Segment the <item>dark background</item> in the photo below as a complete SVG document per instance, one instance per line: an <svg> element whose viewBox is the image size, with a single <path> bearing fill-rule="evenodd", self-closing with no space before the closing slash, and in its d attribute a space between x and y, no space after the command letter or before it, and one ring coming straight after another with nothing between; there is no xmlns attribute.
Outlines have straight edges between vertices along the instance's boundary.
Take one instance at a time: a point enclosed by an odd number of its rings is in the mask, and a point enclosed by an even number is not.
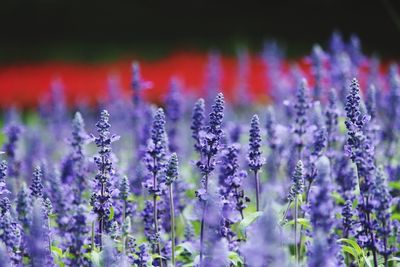
<svg viewBox="0 0 400 267"><path fill-rule="evenodd" d="M300 0L294 1L284 0L244 1L166 1L122 1L46 0L7 0L0 3L0 64L19 61L56 60L74 60L93 61L115 59L134 53L149 58L156 58L178 49L199 50L218 49L227 54L234 53L238 46L246 45L253 51L260 50L265 39L276 39L285 47L288 55L292 57L308 53L314 43L326 44L333 30L339 30L347 39L351 33L359 34L365 52L376 53L383 57L400 58L400 0Z"/></svg>

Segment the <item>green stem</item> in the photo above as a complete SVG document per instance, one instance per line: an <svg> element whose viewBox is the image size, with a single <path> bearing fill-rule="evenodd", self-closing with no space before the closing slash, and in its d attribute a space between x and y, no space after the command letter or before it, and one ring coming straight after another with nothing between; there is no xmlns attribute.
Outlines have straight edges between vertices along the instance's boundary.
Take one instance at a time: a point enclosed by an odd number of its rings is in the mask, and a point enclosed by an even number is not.
<svg viewBox="0 0 400 267"><path fill-rule="evenodd" d="M154 226L155 234L159 234L158 224L157 197L157 196L154 192L153 199L153 214ZM156 245L157 246L157 250L160 258L160 267L163 267L163 260L161 254L161 248L159 240ZM154 172L153 173L153 186L155 190L157 187L157 171L156 171ZM153 159L154 166L156 166L157 160L156 162L156 158Z"/></svg>
<svg viewBox="0 0 400 267"><path fill-rule="evenodd" d="M256 187L256 211L260 211L259 199L260 189L260 184L259 180L258 173L259 172L255 171L254 172Z"/></svg>
<svg viewBox="0 0 400 267"><path fill-rule="evenodd" d="M171 233L172 251L172 256L171 254L172 260L172 267L175 267L175 215L174 208L173 191L172 182L169 187L170 206L171 227Z"/></svg>
<svg viewBox="0 0 400 267"><path fill-rule="evenodd" d="M122 222L123 228L125 223L126 217L126 202L124 199L123 203L122 218ZM122 237L122 245L123 253L125 256L126 250L126 239L125 232Z"/></svg>
<svg viewBox="0 0 400 267"><path fill-rule="evenodd" d="M200 262L199 266L202 267L203 267L204 248L204 235L205 221L205 217L207 205L207 200L204 201L202 216L201 220L200 237ZM206 193L208 193L208 176L209 174L207 173L204 178L205 178L204 185ZM207 156L207 169L209 169L211 158L210 156Z"/></svg>
<svg viewBox="0 0 400 267"><path fill-rule="evenodd" d="M49 233L48 235L49 249L51 252L52 241L51 241L50 226L50 219L49 217L47 218L48 224L48 229Z"/></svg>
<svg viewBox="0 0 400 267"><path fill-rule="evenodd" d="M91 251L94 251L95 243L95 232L94 234L95 230L95 223L93 220L92 224L91 237Z"/></svg>

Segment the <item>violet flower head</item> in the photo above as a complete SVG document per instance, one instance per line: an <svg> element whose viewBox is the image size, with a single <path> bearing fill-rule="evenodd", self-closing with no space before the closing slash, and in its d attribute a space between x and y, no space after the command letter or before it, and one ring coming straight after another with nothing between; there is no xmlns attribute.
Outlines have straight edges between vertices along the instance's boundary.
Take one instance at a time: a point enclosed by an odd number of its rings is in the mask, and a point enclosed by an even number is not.
<svg viewBox="0 0 400 267"><path fill-rule="evenodd" d="M219 180L220 194L225 195L229 193L229 189L231 181L233 177L236 173L239 167L238 158L239 151L238 147L239 146L234 144L229 146L228 146L222 153L220 160L221 161L219 173Z"/></svg>
<svg viewBox="0 0 400 267"><path fill-rule="evenodd" d="M21 232L20 225L14 221L9 211L8 211L0 216L0 229L3 229L0 232L0 242L4 242L6 246L11 260L14 264L13 266L17 266L21 264L21 257L20 253L21 247Z"/></svg>
<svg viewBox="0 0 400 267"><path fill-rule="evenodd" d="M22 225L26 229L29 225L31 214L32 207L31 206L31 200L28 189L25 183L23 183L20 190L17 195L16 204L16 210L18 215L17 216L19 221Z"/></svg>
<svg viewBox="0 0 400 267"><path fill-rule="evenodd" d="M308 267L318 267L322 266L327 267L333 267L340 266L338 263L338 259L336 256L338 248L336 244L332 245L330 241L328 236L322 231L316 231L313 238L310 248L308 259Z"/></svg>
<svg viewBox="0 0 400 267"><path fill-rule="evenodd" d="M352 206L353 204L351 200L347 199L343 207L342 208L341 214L342 216L342 225L343 237L346 238L348 237L352 230L353 229L354 221L352 217L353 217L353 213Z"/></svg>
<svg viewBox="0 0 400 267"><path fill-rule="evenodd" d="M333 148L333 147L338 140L338 134L339 128L338 126L339 110L337 106L337 95L336 91L333 87L329 92L328 95L328 106L325 112L325 122L327 135L328 157L332 158Z"/></svg>
<svg viewBox="0 0 400 267"><path fill-rule="evenodd" d="M222 67L221 60L221 56L219 52L217 51L213 51L209 53L208 60L206 68L206 89L207 101L210 99L214 98L216 93L219 88L221 88Z"/></svg>
<svg viewBox="0 0 400 267"><path fill-rule="evenodd" d="M347 119L345 123L347 128L350 132L356 130L353 128L361 129L363 126L365 121L361 119L361 115L360 104L361 104L360 87L358 82L355 78L351 81L349 93L346 98L347 99L345 108L346 114Z"/></svg>
<svg viewBox="0 0 400 267"><path fill-rule="evenodd" d="M371 120L373 120L376 118L377 114L377 110L376 95L376 90L375 86L371 84L368 88L367 93L366 106L368 114L371 116Z"/></svg>
<svg viewBox="0 0 400 267"><path fill-rule="evenodd" d="M288 196L288 200L290 201L294 201L297 195L302 194L304 190L304 184L305 172L303 162L299 160L296 165L295 169L292 176L292 183Z"/></svg>
<svg viewBox="0 0 400 267"><path fill-rule="evenodd" d="M100 115L100 119L96 124L97 131L99 136L94 138L95 143L99 150L98 152L98 156L95 157L95 162L97 166L99 171L95 178L99 183L108 183L110 175L113 171L111 158L112 154L111 144L119 138L119 137L115 135L111 135L110 131L109 114L107 110L103 110Z"/></svg>
<svg viewBox="0 0 400 267"><path fill-rule="evenodd" d="M84 256L85 252L86 252L84 247L85 243L85 238L88 234L89 230L87 226L85 210L85 206L79 205L74 213L68 226L68 232L71 233L67 244L69 252L73 255L68 263L72 266L85 266L89 264L89 260Z"/></svg>
<svg viewBox="0 0 400 267"><path fill-rule="evenodd" d="M248 164L250 169L255 172L258 172L264 164L266 160L262 157L261 146L261 134L260 123L259 119L257 115L254 115L251 120L249 144L250 146L248 154Z"/></svg>
<svg viewBox="0 0 400 267"><path fill-rule="evenodd" d="M204 99L200 98L201 99L198 99L194 106L192 116L192 121L191 126L192 136L195 142L194 146L196 150L200 152L201 147L200 140L200 132L204 130L205 120L205 104Z"/></svg>
<svg viewBox="0 0 400 267"><path fill-rule="evenodd" d="M319 45L315 45L312 50L312 52L310 57L312 65L312 71L315 81L315 86L313 90L313 95L315 100L321 99L320 98L323 85L324 75L325 75L324 70L324 64L326 59L326 55L322 49Z"/></svg>
<svg viewBox="0 0 400 267"><path fill-rule="evenodd" d="M31 196L34 198L42 198L43 196L43 186L42 182L43 174L42 169L38 166L36 167L35 168L33 174L32 182L30 186Z"/></svg>
<svg viewBox="0 0 400 267"><path fill-rule="evenodd" d="M277 149L278 143L278 139L276 129L276 120L275 113L272 107L268 107L267 111L266 112L265 126L267 133L267 139L269 147L273 150Z"/></svg>
<svg viewBox="0 0 400 267"><path fill-rule="evenodd" d="M168 132L169 145L169 149L172 153L178 151L178 147L177 136L178 134L177 125L182 117L183 101L179 81L176 79L171 79L169 92L168 92L165 103L166 103L166 116L168 123L169 127Z"/></svg>
<svg viewBox="0 0 400 267"><path fill-rule="evenodd" d="M390 209L392 200L392 198L388 188L386 175L382 166L377 169L375 182L372 190L373 198L373 203L374 209L376 216L376 221L374 224L376 230L378 241L377 239L376 245L378 252L387 259L396 249L388 244L389 240L392 235L392 226Z"/></svg>
<svg viewBox="0 0 400 267"><path fill-rule="evenodd" d="M209 116L209 123L207 127L207 133L214 135L215 138L220 139L222 134L222 123L224 115L224 97L222 93L219 93L216 97L214 103L212 107L212 110Z"/></svg>
<svg viewBox="0 0 400 267"><path fill-rule="evenodd" d="M129 181L127 177L128 176L123 176L119 187L119 198L122 200L127 201L129 194L129 189L130 191L129 185Z"/></svg>
<svg viewBox="0 0 400 267"><path fill-rule="evenodd" d="M294 106L295 112L296 112L295 117L295 124L294 131L296 139L295 143L299 153L300 160L302 156L302 151L305 145L303 138L307 131L307 125L308 121L307 118L308 112L311 106L308 94L307 82L304 78L301 82L296 94L296 102Z"/></svg>
<svg viewBox="0 0 400 267"><path fill-rule="evenodd" d="M6 181L7 171L7 162L5 161L1 161L0 166L0 197L4 197L2 196L10 193L8 189L7 191Z"/></svg>
<svg viewBox="0 0 400 267"><path fill-rule="evenodd" d="M144 90L152 87L152 83L150 82L144 81L141 76L140 66L138 62L133 62L132 65L132 81L133 99L133 103L136 108L140 103L141 102L141 98L142 90Z"/></svg>
<svg viewBox="0 0 400 267"><path fill-rule="evenodd" d="M74 116L74 118L72 122L72 138L70 142L71 146L73 150L75 160L81 160L84 156L83 147L89 137L86 132L85 129L85 125L84 121L80 112L76 112Z"/></svg>
<svg viewBox="0 0 400 267"><path fill-rule="evenodd" d="M30 259L33 266L49 266L48 264L52 265L53 260L51 256L50 249L48 243L48 235L46 227L47 224L44 220L42 209L42 205L40 200L36 199L33 205L33 213L32 220L27 238L27 242Z"/></svg>
<svg viewBox="0 0 400 267"><path fill-rule="evenodd" d="M110 209L112 205L110 192L111 188L110 177L114 171L112 165L112 153L111 144L119 138L115 135L111 135L110 131L109 114L107 110L103 110L100 115L100 118L96 125L98 136L94 137L95 143L98 148L98 155L94 159L98 169L95 179L95 186L90 200L90 204L93 208L93 212L98 216L99 225L97 235L97 241L100 246L102 246L101 236L105 226L104 221L110 213Z"/></svg>
<svg viewBox="0 0 400 267"><path fill-rule="evenodd" d="M16 157L17 145L20 138L22 132L22 128L19 124L11 124L7 125L5 129L5 133L8 139L3 148L7 156L8 160L10 164L8 171L9 178L10 177L17 177L19 173L18 166L18 162L16 162Z"/></svg>
<svg viewBox="0 0 400 267"><path fill-rule="evenodd" d="M224 115L224 97L222 93L219 93L215 99L215 101L212 107L212 111L209 115L209 120L205 130L201 132L200 140L202 160L196 163L204 177L206 176L214 170L215 166L215 161L211 159L216 155L220 149L220 141L222 137L223 132L222 127L222 123Z"/></svg>
<svg viewBox="0 0 400 267"><path fill-rule="evenodd" d="M362 178L360 184L360 189L363 193L368 194L372 183L371 176L375 168L374 163L374 148L369 138L363 131L365 126L368 121L368 116L362 114L360 106L361 102L360 89L357 79L353 79L350 87L350 91L347 97L346 107L345 108L347 116L345 123L348 133L347 143L345 148L351 159L357 166L358 176Z"/></svg>
<svg viewBox="0 0 400 267"><path fill-rule="evenodd" d="M138 248L135 253L137 257L136 258L134 261L135 264L137 264L137 266L147 266L149 261L151 258L148 248L148 247L145 242L138 247Z"/></svg>
<svg viewBox="0 0 400 267"><path fill-rule="evenodd" d="M168 162L167 168L166 171L166 185L170 185L171 184L175 181L177 180L179 174L178 173L178 157L176 153L172 153L172 154Z"/></svg>
<svg viewBox="0 0 400 267"><path fill-rule="evenodd" d="M331 173L329 160L325 157L321 157L316 163L317 171L317 177L315 180L315 186L312 190L310 194L310 207L309 211L311 224L313 227L313 231L317 231L320 230L327 234L330 234L334 226L334 205L333 200L330 194L332 191L332 182L330 177L330 173Z"/></svg>
<svg viewBox="0 0 400 267"><path fill-rule="evenodd" d="M154 169L150 168L149 170L153 172L154 171L160 171L164 166L166 158L167 149L167 137L166 133L165 128L166 121L164 112L162 108L159 108L154 116L150 137L150 142L148 145L148 152L150 156L158 161L157 166L153 166Z"/></svg>
<svg viewBox="0 0 400 267"><path fill-rule="evenodd" d="M345 47L341 33L340 33L336 31L332 34L330 41L330 49L333 54L336 55L343 52Z"/></svg>

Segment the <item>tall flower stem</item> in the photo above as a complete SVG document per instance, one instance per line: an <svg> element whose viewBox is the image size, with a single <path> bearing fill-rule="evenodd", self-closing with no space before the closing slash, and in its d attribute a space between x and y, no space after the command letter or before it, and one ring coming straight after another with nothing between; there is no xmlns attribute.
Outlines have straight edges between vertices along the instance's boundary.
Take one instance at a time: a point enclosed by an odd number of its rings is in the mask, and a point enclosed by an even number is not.
<svg viewBox="0 0 400 267"><path fill-rule="evenodd" d="M262 156L261 145L262 140L261 139L261 133L259 117L255 114L251 119L249 135L249 144L248 161L248 165L250 169L254 172L255 181L256 185L256 210L259 211L260 209L259 197L260 191L260 183L259 179L258 174L262 166L265 162L265 160Z"/></svg>
<svg viewBox="0 0 400 267"><path fill-rule="evenodd" d="M94 251L95 245L95 223L93 220L91 227L91 251Z"/></svg>
<svg viewBox="0 0 400 267"><path fill-rule="evenodd" d="M260 183L258 173L257 171L254 171L254 174L256 186L256 211L260 211L259 199L260 187Z"/></svg>
<svg viewBox="0 0 400 267"><path fill-rule="evenodd" d="M374 265L374 267L378 267L377 257L376 253L375 238L373 233L372 230L369 231L370 233L372 245L372 250ZM370 212L366 211L367 221L370 226L371 224ZM366 199L366 204L367 208L369 206L368 199L367 197Z"/></svg>
<svg viewBox="0 0 400 267"><path fill-rule="evenodd" d="M157 200L157 196L155 193L153 196L153 214L154 226L155 234L157 235L159 234L158 219ZM157 241L156 245L158 253L160 257L160 266L162 267L163 265L163 260L161 256L161 248L158 236L157 237ZM153 184L154 188L157 188L157 171L154 171L153 174ZM157 160L154 157L153 161L155 167L156 166Z"/></svg>
<svg viewBox="0 0 400 267"><path fill-rule="evenodd" d="M207 206L207 200L204 200L202 215L201 219L200 236L200 267L204 266L203 265L204 249L204 235L205 221L205 217ZM204 184L206 192L207 194L208 186L208 174L206 174ZM207 169L209 168L211 159L208 155L207 160Z"/></svg>
<svg viewBox="0 0 400 267"><path fill-rule="evenodd" d="M293 201L294 203L294 238L295 254L296 266L298 266L299 262L299 253L298 246L297 231L298 209L298 197L303 193L304 189L304 169L303 164L301 160L299 160L296 165L295 169L292 176L292 185L289 192L288 197L289 202L288 206L288 208Z"/></svg>
<svg viewBox="0 0 400 267"><path fill-rule="evenodd" d="M173 194L173 183L178 177L178 158L176 153L172 153L172 154L168 162L168 165L166 171L166 184L168 185L169 195L170 212L171 226L171 233L172 253L172 266L175 267L175 208Z"/></svg>
<svg viewBox="0 0 400 267"><path fill-rule="evenodd" d="M197 165L200 169L202 173L202 188L195 193L199 199L203 204L203 208L201 220L200 241L200 267L203 267L204 247L205 214L206 214L208 198L208 180L210 173L215 169L215 162L211 159L217 155L220 149L220 140L223 133L222 126L224 106L224 98L222 93L219 93L216 97L215 102L209 115L209 122L205 130L207 134L201 136L200 143L200 159L197 163ZM206 159L206 162L203 161Z"/></svg>
<svg viewBox="0 0 400 267"><path fill-rule="evenodd" d="M171 254L172 260L172 266L175 267L175 217L174 204L173 193L173 189L172 182L169 186L170 207L171 226L171 234L172 252L172 256Z"/></svg>

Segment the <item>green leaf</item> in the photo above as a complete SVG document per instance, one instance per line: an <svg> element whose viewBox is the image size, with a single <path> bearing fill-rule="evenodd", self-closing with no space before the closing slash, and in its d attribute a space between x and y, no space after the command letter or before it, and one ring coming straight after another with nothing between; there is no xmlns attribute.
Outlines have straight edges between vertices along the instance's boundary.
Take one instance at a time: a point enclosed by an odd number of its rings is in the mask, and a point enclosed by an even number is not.
<svg viewBox="0 0 400 267"><path fill-rule="evenodd" d="M345 245L343 245L342 248L343 251L346 252L351 255L356 259L358 258L358 257L357 253L353 247Z"/></svg>
<svg viewBox="0 0 400 267"><path fill-rule="evenodd" d="M297 223L301 225L306 228L310 227L310 224L308 219L304 218L298 218L297 221ZM288 225L294 225L294 220L290 220L292 221L288 221L287 224Z"/></svg>
<svg viewBox="0 0 400 267"><path fill-rule="evenodd" d="M372 267L372 264L370 260L369 261L369 257L368 259L364 253L363 251L362 255L363 253L363 258L365 263L366 263L368 267Z"/></svg>
<svg viewBox="0 0 400 267"><path fill-rule="evenodd" d="M115 210L114 212L114 207L112 206L111 205L110 212L108 220L110 221L114 218Z"/></svg>
<svg viewBox="0 0 400 267"><path fill-rule="evenodd" d="M391 187L393 189L400 190L400 182L398 181L393 181L388 183L389 187Z"/></svg>
<svg viewBox="0 0 400 267"><path fill-rule="evenodd" d="M136 196L133 194L129 194L127 200L129 202L135 202L136 200Z"/></svg>
<svg viewBox="0 0 400 267"><path fill-rule="evenodd" d="M391 215L391 219L394 220L399 220L400 222L400 214L398 213L394 213Z"/></svg>
<svg viewBox="0 0 400 267"><path fill-rule="evenodd" d="M240 267L238 266L243 266L243 259L235 252L231 251L230 253L229 251L229 255L228 257L234 266Z"/></svg>
<svg viewBox="0 0 400 267"><path fill-rule="evenodd" d="M60 258L63 258L63 252L61 248L55 246L51 246L51 250L54 254Z"/></svg>
<svg viewBox="0 0 400 267"><path fill-rule="evenodd" d="M342 238L343 239L339 239L338 242L343 242L348 244L355 249L356 252L359 258L361 256L364 254L362 249L361 248L357 243L356 241L350 239Z"/></svg>
<svg viewBox="0 0 400 267"><path fill-rule="evenodd" d="M194 248L192 244L188 242L183 242L176 246L176 252L179 248L180 251L180 249L185 250L191 254L193 255L195 252Z"/></svg>
<svg viewBox="0 0 400 267"><path fill-rule="evenodd" d="M199 235L200 233L201 224L200 221L196 220L192 220L194 221L191 221L193 229L196 235Z"/></svg>
<svg viewBox="0 0 400 267"><path fill-rule="evenodd" d="M91 254L91 261L94 265L95 266L100 266L100 253L96 251L92 251Z"/></svg>
<svg viewBox="0 0 400 267"><path fill-rule="evenodd" d="M246 228L256 221L256 219L262 215L262 212L255 212L248 215L240 222L238 227L239 233L239 238L243 239L245 236Z"/></svg>
<svg viewBox="0 0 400 267"><path fill-rule="evenodd" d="M337 192L333 192L332 195L332 196L336 203L341 204L343 204L345 202L342 196Z"/></svg>

